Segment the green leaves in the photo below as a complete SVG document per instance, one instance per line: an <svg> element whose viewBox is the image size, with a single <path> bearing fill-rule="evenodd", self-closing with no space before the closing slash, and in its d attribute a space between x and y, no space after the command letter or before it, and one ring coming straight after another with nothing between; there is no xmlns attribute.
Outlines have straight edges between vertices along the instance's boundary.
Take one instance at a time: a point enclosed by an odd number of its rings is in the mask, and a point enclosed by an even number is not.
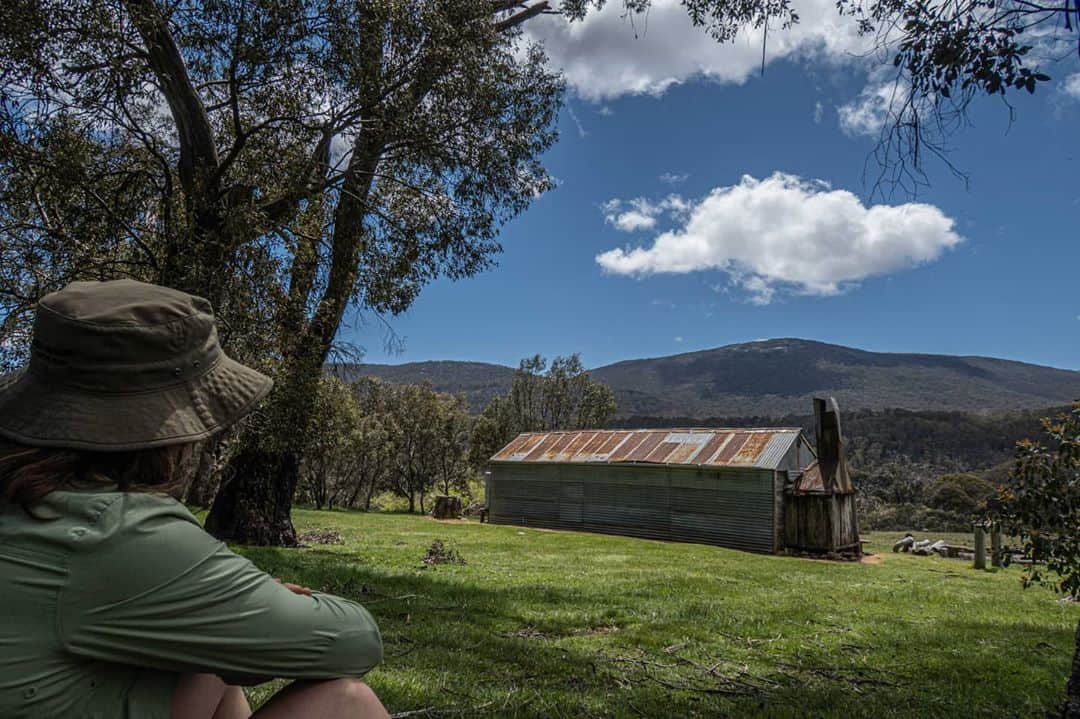
<svg viewBox="0 0 1080 719"><path fill-rule="evenodd" d="M1000 490L998 501L988 513L989 517L1001 522L1006 532L1022 539L1024 551L1037 560L1044 562L1046 566L1030 565L1024 584L1049 583L1068 595L1080 595L1080 401L1071 411L1042 421L1046 444L1029 440L1017 444L1016 461L1007 486Z"/></svg>
<svg viewBox="0 0 1080 719"><path fill-rule="evenodd" d="M520 432L597 428L606 427L616 410L614 395L608 386L591 378L585 369L578 354L554 358L549 365L547 360L539 355L521 360L508 395L493 398L477 420L472 435L470 455L475 466L480 467Z"/></svg>

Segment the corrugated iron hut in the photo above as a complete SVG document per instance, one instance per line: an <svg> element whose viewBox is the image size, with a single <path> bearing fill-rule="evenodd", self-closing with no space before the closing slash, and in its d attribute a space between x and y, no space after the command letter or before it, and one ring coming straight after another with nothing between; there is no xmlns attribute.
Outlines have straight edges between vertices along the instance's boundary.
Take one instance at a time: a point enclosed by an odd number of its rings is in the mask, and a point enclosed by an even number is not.
<svg viewBox="0 0 1080 719"><path fill-rule="evenodd" d="M817 451L799 428L619 430L536 432L521 434L491 458L486 490L489 518L496 523L618 534L658 539L706 543L760 552L858 553L859 543L853 489L844 460L837 407L815 399Z"/></svg>

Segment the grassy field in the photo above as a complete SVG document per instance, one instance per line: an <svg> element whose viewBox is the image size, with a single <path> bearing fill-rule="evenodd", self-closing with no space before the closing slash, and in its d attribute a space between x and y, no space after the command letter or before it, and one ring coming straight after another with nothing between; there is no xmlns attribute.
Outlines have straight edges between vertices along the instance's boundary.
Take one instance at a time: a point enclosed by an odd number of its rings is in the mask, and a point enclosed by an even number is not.
<svg viewBox="0 0 1080 719"><path fill-rule="evenodd" d="M367 679L395 714L420 709L414 717L1037 717L1054 708L1062 695L1079 608L1061 603L1046 589L1021 590L1019 569L977 573L967 562L891 554L889 546L899 533L872 534L873 563L841 563L756 555L706 546L434 520L418 516L296 510L297 529L334 528L347 543L298 549L245 549L241 551L276 576L362 601L380 621L387 658ZM427 566L420 561L435 538L448 542L468 563ZM261 702L276 686L255 687L252 698Z"/></svg>

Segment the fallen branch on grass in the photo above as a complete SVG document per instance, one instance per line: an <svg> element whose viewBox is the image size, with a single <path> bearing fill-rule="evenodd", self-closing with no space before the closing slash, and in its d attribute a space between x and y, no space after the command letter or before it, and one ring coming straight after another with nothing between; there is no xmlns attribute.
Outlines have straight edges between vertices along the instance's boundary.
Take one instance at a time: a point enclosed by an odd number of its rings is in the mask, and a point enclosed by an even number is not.
<svg viewBox="0 0 1080 719"><path fill-rule="evenodd" d="M391 715L391 719L404 719L408 717L418 717L422 716L429 717L447 716L459 714L466 714L470 716L475 712L488 707L494 704L496 700L492 700L473 707L462 709L439 709L433 706L420 709L410 710L393 714Z"/></svg>

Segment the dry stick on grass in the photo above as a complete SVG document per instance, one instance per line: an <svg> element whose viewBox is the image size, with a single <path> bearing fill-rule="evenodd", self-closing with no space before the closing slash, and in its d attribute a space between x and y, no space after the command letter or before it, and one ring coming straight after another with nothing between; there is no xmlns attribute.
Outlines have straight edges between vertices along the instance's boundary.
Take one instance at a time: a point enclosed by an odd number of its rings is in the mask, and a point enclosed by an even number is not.
<svg viewBox="0 0 1080 719"><path fill-rule="evenodd" d="M749 682L738 680L722 674L717 673L716 669L724 663L722 660L709 667L703 665L688 658L676 654L672 654L673 657L681 662L694 667L706 674L714 677L733 686L741 687L753 693L759 693L765 691L766 687L761 686ZM780 685L766 679L750 675L748 670L744 665L739 672L742 676L748 676L760 682L771 684L774 688Z"/></svg>
<svg viewBox="0 0 1080 719"><path fill-rule="evenodd" d="M764 688L717 674L708 672L708 668L677 655L671 655L685 663L695 667L721 682L727 686L704 686L692 684L677 684L643 670L643 677L669 689L730 696L754 696L763 692ZM631 664L644 668L651 666L666 669L675 669L679 664L666 664L649 660L644 657L625 657L617 656L612 659L616 662ZM620 678L616 677L617 683Z"/></svg>
<svg viewBox="0 0 1080 719"><path fill-rule="evenodd" d="M752 648L760 644L768 644L782 639L782 635L778 635L774 638L764 639L757 639L721 632L717 633L731 640L741 643L745 642L747 646Z"/></svg>
<svg viewBox="0 0 1080 719"><path fill-rule="evenodd" d="M378 599L363 602L365 606L381 602L395 600L401 600L420 597L422 595L412 594L406 594L392 597L385 597Z"/></svg>
<svg viewBox="0 0 1080 719"><path fill-rule="evenodd" d="M482 710L494 704L496 700L492 700L467 709L438 709L434 706L392 714L390 719L404 719L408 717L416 717L425 716L429 717L444 716L459 714L466 714L471 716L475 712Z"/></svg>

